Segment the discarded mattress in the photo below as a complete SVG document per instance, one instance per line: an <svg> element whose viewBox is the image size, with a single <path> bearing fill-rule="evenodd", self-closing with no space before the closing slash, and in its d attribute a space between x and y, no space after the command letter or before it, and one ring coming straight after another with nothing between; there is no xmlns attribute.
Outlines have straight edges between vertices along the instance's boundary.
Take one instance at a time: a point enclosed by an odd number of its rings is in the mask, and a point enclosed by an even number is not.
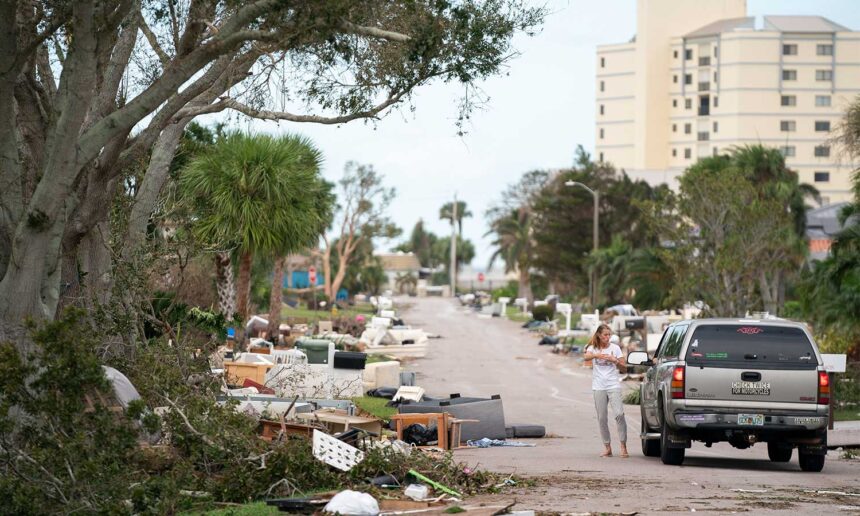
<svg viewBox="0 0 860 516"><path fill-rule="evenodd" d="M461 441L474 440L483 438L502 439L506 438L505 422L502 401L498 395L489 399L481 398L461 397L457 394L452 397L444 399L400 404L399 413L422 413L445 412L458 419L475 419L480 421L476 423L463 423L461 431Z"/></svg>

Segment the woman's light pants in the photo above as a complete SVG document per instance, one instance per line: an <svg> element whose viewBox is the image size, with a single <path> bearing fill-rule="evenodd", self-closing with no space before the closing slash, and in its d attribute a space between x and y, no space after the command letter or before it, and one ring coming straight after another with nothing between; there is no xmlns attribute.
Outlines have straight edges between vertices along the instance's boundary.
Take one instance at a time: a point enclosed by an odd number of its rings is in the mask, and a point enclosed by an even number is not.
<svg viewBox="0 0 860 516"><path fill-rule="evenodd" d="M608 413L609 411L616 422L617 431L620 442L626 443L627 439L627 427L623 407L620 388L611 390L593 390L594 401L597 414L601 437L605 445L610 445L610 433L608 423Z"/></svg>

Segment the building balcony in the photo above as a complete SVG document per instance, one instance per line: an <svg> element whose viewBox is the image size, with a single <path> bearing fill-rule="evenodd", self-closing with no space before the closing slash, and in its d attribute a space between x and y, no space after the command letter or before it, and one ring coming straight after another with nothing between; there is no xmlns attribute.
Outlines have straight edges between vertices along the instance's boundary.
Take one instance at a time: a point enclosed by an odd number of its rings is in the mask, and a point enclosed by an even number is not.
<svg viewBox="0 0 860 516"><path fill-rule="evenodd" d="M698 116L709 116L710 112L710 110L709 106L705 105L703 106L699 106L698 109Z"/></svg>
<svg viewBox="0 0 860 516"><path fill-rule="evenodd" d="M701 92L705 92L710 90L710 82L699 82L698 85L698 91Z"/></svg>
<svg viewBox="0 0 860 516"><path fill-rule="evenodd" d="M703 56L698 58L698 65L701 67L710 66L711 62L711 60L710 56Z"/></svg>

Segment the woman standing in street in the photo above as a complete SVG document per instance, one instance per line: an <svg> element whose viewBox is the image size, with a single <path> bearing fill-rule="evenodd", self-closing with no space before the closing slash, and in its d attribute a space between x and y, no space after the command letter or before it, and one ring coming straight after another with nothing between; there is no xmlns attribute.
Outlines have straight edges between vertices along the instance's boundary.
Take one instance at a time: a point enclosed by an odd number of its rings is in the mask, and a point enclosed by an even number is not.
<svg viewBox="0 0 860 516"><path fill-rule="evenodd" d="M608 412L611 412L616 422L618 437L620 444L620 457L625 458L629 457L626 445L627 429L621 396L621 378L619 373L626 372L626 367L620 347L616 344L610 343L611 329L605 324L601 324L597 329L587 345L584 356L584 360L593 360L593 373L592 386L594 401L598 419L600 433L605 448L600 457L608 457L612 456L610 433L608 425Z"/></svg>

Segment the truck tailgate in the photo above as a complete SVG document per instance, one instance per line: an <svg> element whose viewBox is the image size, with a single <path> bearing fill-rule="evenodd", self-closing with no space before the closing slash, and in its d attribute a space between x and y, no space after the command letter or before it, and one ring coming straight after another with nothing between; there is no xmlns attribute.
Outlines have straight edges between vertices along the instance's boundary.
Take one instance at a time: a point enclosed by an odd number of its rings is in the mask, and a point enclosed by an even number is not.
<svg viewBox="0 0 860 516"><path fill-rule="evenodd" d="M686 398L693 400L698 399L740 401L750 401L817 404L818 373L816 369L794 370L781 369L729 368L706 366L695 367L687 364L685 386Z"/></svg>

